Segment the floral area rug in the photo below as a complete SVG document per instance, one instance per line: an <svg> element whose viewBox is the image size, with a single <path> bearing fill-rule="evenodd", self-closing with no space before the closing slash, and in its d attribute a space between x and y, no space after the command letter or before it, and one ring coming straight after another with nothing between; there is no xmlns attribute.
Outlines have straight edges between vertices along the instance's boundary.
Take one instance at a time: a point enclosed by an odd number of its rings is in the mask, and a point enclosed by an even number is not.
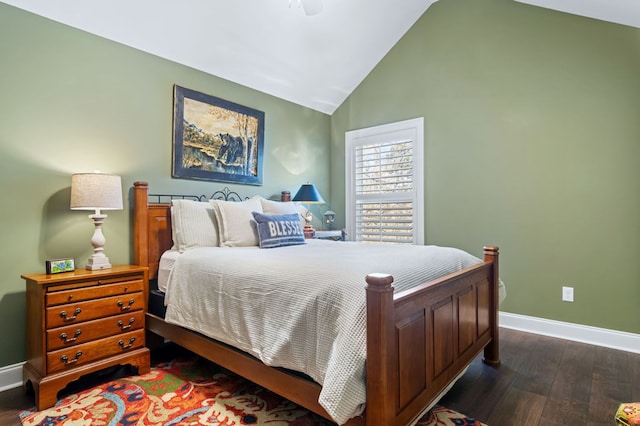
<svg viewBox="0 0 640 426"><path fill-rule="evenodd" d="M115 426L164 425L204 425L227 426L252 425L287 426L333 426L334 424L289 401L203 359L190 357L158 364L147 374L116 379L68 396L60 400L54 407L38 412L33 410L20 413L21 423L25 425L58 426L111 425ZM420 426L443 425L482 425L482 423L437 405L416 424Z"/></svg>

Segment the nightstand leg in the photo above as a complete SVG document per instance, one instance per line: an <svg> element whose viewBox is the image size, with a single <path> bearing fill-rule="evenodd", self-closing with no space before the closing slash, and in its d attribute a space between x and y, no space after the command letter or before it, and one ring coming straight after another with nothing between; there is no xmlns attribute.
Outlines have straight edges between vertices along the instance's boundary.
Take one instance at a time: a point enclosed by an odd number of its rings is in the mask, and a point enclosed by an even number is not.
<svg viewBox="0 0 640 426"><path fill-rule="evenodd" d="M150 369L150 356L149 349L143 347L135 350L127 354L102 360L65 372L60 373L45 377L41 377L27 362L23 368L23 386L27 388L29 382L34 389L36 407L40 411L54 406L58 400L58 393L66 387L70 383L79 379L83 376L87 374L117 365L125 365L130 364L138 369L138 375L143 375L149 373Z"/></svg>

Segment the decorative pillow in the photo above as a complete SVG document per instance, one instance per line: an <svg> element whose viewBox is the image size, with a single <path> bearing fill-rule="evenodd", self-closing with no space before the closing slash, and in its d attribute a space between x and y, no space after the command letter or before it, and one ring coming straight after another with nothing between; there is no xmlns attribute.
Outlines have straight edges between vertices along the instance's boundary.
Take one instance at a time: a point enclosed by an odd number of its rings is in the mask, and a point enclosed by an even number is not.
<svg viewBox="0 0 640 426"><path fill-rule="evenodd" d="M256 222L260 248L273 248L283 246L305 244L303 229L301 225L299 215L295 213L279 215L269 215L253 212L253 216Z"/></svg>
<svg viewBox="0 0 640 426"><path fill-rule="evenodd" d="M210 204L213 206L219 230L220 246L229 247L258 246L258 240L257 231L253 219L252 212L257 212L262 213L262 207L259 199L255 197L244 201L239 202L216 200L209 200Z"/></svg>
<svg viewBox="0 0 640 426"><path fill-rule="evenodd" d="M257 196L261 203L263 212L264 214L273 215L289 214L298 212L297 205L293 202L282 202L270 200L264 198L260 196Z"/></svg>
<svg viewBox="0 0 640 426"><path fill-rule="evenodd" d="M620 426L625 426L640 425L640 401L635 403L624 403L620 405L617 411L615 416L616 424Z"/></svg>
<svg viewBox="0 0 640 426"><path fill-rule="evenodd" d="M299 219L304 227L305 222L302 214L308 210L304 207L300 206L293 202L280 202L266 199L262 197L257 197L260 199L264 215L265 214L271 215L294 214L299 214Z"/></svg>
<svg viewBox="0 0 640 426"><path fill-rule="evenodd" d="M174 217L175 216L174 212L174 208L172 204L170 208L171 224L171 239L173 244L171 248L171 250L178 250L178 247L176 235L176 227L175 223L176 221Z"/></svg>
<svg viewBox="0 0 640 426"><path fill-rule="evenodd" d="M207 202L203 202L191 200L176 199L172 201L171 211L172 219L172 230L174 242L174 248L177 248L180 252L197 247L215 247L219 246L218 230L216 224L213 207Z"/></svg>

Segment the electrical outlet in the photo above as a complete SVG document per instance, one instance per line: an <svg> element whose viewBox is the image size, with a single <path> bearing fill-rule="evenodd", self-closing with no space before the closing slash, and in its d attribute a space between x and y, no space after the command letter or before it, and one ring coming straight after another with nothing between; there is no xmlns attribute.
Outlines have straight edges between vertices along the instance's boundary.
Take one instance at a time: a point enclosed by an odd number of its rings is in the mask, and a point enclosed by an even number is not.
<svg viewBox="0 0 640 426"><path fill-rule="evenodd" d="M562 301L571 302L575 301L574 300L574 288L572 287L562 287Z"/></svg>

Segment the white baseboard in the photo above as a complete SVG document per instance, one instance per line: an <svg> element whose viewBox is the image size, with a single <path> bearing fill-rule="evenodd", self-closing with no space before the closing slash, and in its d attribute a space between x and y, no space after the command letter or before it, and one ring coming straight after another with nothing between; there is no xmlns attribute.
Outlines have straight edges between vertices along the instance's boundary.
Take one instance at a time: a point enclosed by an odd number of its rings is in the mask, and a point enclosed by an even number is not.
<svg viewBox="0 0 640 426"><path fill-rule="evenodd" d="M23 366L25 362L15 364L6 366L0 368L0 392L22 386L22 374Z"/></svg>
<svg viewBox="0 0 640 426"><path fill-rule="evenodd" d="M640 335L631 333L588 326L539 318L504 312L499 312L499 325L501 327L570 340L625 351L636 353L640 353Z"/></svg>

